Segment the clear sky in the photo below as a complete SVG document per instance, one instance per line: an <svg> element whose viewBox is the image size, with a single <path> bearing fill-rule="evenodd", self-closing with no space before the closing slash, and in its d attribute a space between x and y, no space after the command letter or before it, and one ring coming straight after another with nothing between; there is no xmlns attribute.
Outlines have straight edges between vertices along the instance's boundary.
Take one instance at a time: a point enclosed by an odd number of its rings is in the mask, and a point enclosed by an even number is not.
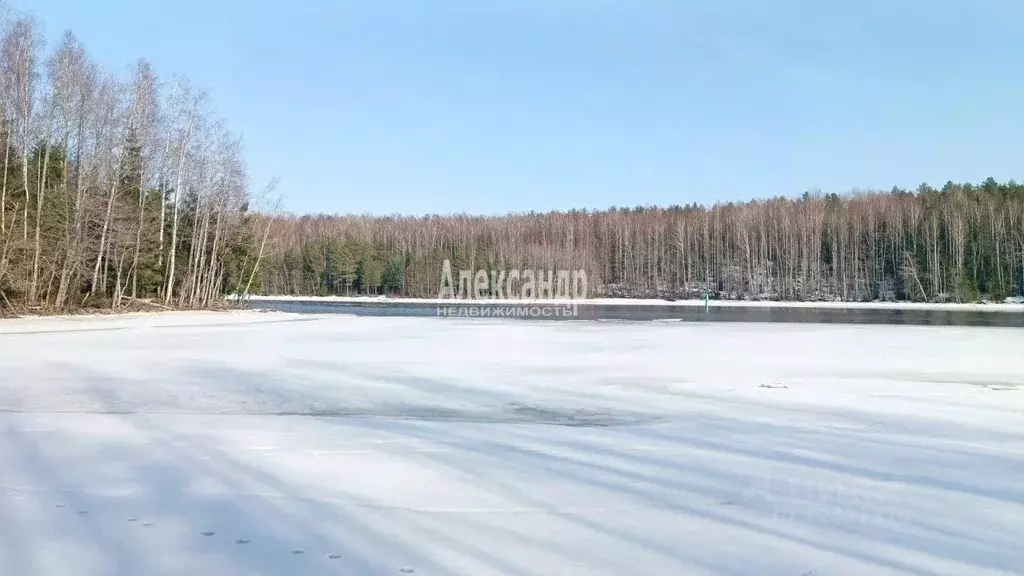
<svg viewBox="0 0 1024 576"><path fill-rule="evenodd" d="M107 69L124 70L139 56L148 58L165 77L182 72L208 91L220 113L244 138L254 187L279 175L289 210L306 212L477 213L700 202L798 194L814 187L827 192L968 180L1024 178L1024 3L1020 0L356 0L172 0L8 0L43 19L50 39L70 27Z"/></svg>

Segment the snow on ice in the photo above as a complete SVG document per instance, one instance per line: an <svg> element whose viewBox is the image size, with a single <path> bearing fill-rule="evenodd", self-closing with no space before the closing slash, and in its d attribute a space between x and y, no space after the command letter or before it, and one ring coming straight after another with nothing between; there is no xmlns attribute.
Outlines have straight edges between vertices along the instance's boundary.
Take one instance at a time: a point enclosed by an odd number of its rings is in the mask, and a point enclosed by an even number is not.
<svg viewBox="0 0 1024 576"><path fill-rule="evenodd" d="M416 574L421 576L750 575L778 576L1015 574L1024 572L1024 361L1024 330L993 328L763 324L581 322L291 315L253 312L14 320L0 323L0 572L11 576Z"/></svg>

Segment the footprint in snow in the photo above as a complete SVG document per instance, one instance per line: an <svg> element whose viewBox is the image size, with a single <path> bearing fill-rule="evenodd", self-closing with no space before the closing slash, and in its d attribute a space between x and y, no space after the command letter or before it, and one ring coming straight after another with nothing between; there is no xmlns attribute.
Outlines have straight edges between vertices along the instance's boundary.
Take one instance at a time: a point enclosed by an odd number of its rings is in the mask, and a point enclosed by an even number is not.
<svg viewBox="0 0 1024 576"><path fill-rule="evenodd" d="M304 554L304 551L300 549L295 549L297 550L292 550L291 554L298 555Z"/></svg>
<svg viewBox="0 0 1024 576"><path fill-rule="evenodd" d="M147 527L146 528L154 526L154 523L145 523L144 522L143 527Z"/></svg>
<svg viewBox="0 0 1024 576"><path fill-rule="evenodd" d="M216 533L215 532L209 531L208 531L201 532L202 535L207 537L212 536Z"/></svg>
<svg viewBox="0 0 1024 576"><path fill-rule="evenodd" d="M340 559L341 557L341 555L337 554L329 554L328 557L330 559Z"/></svg>
<svg viewBox="0 0 1024 576"><path fill-rule="evenodd" d="M247 544L251 541L247 539L237 539L236 538L235 543L241 545Z"/></svg>
<svg viewBox="0 0 1024 576"><path fill-rule="evenodd" d="M135 518L126 518L126 521L129 522L136 522L139 520Z"/></svg>

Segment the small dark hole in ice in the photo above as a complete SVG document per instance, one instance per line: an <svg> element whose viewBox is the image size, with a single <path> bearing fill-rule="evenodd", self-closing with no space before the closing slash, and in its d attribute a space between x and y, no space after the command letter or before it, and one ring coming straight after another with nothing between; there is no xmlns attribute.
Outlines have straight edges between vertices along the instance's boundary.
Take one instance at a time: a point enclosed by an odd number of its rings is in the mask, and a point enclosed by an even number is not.
<svg viewBox="0 0 1024 576"><path fill-rule="evenodd" d="M216 533L209 531L205 531L200 533L204 536L212 536Z"/></svg>

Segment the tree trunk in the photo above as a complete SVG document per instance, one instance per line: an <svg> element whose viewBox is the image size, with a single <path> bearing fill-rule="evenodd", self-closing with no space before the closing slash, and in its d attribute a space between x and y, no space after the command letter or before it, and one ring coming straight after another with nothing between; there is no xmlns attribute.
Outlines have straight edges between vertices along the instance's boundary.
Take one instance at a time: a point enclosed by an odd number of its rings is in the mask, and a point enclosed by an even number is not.
<svg viewBox="0 0 1024 576"><path fill-rule="evenodd" d="M100 280L100 273L103 262L107 240L107 236L117 189L116 181L110 188L105 215L102 226L98 253L93 272L92 283L90 294L95 293Z"/></svg>

